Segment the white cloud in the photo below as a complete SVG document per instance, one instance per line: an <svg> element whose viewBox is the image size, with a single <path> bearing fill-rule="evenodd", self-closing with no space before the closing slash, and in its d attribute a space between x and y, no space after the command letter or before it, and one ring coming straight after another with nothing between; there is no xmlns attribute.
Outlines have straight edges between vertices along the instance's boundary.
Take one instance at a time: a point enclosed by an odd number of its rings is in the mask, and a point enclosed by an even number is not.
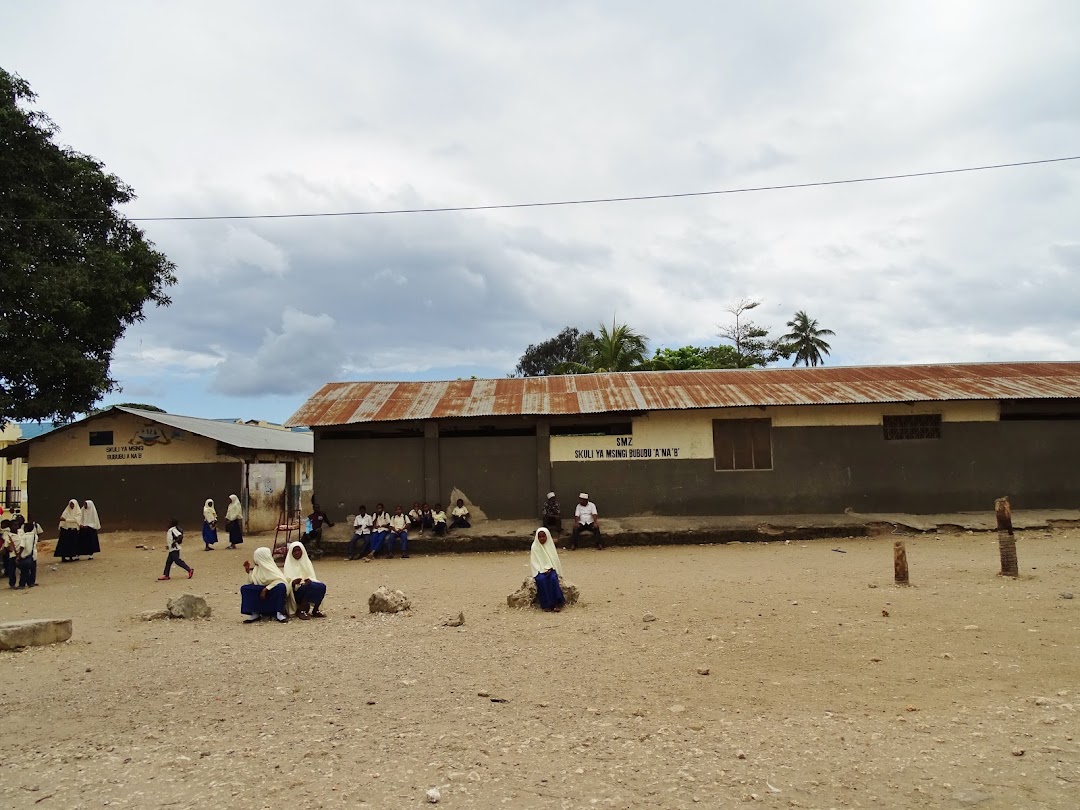
<svg viewBox="0 0 1080 810"><path fill-rule="evenodd" d="M317 3L300 16L283 0L228 4L197 2L152 8L117 1L66 5L63 16L29 3L8 14L0 39L6 66L28 79L69 143L100 158L141 194L131 211L148 215L362 210L656 193L802 182L1071 154L1080 140L1079 4L1068 2L962 4L823 2L778 5L734 3L506 4L491 0L452 5ZM336 376L502 376L526 346L571 325L591 329L614 313L664 345L711 342L728 303L748 295L764 299L754 319L777 330L800 308L834 331L834 363L1075 357L1080 280L1074 213L1080 209L1080 164L1058 165L815 189L608 205L408 216L147 224L147 233L179 264L172 308L151 311L121 345L170 347L175 358L129 352L116 367L122 378L191 373L195 385L241 398L279 393L282 409ZM121 85L141 104L109 106L103 88ZM124 53L103 52L93 44L105 36L125 38Z"/></svg>
<svg viewBox="0 0 1080 810"><path fill-rule="evenodd" d="M281 331L266 330L261 344L252 354L232 351L218 368L211 389L228 395L294 394L307 391L337 377L345 360L344 353L332 340L335 327L335 320L327 314L311 315L288 306L282 313Z"/></svg>

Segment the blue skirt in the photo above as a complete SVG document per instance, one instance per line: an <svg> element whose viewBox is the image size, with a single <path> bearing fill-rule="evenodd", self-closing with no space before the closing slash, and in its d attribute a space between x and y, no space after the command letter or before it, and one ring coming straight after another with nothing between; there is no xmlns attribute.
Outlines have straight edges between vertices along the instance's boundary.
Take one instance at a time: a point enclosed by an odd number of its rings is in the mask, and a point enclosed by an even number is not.
<svg viewBox="0 0 1080 810"><path fill-rule="evenodd" d="M202 528L202 538L204 543L208 545L214 544L218 541L217 530L211 526L209 522L204 520Z"/></svg>
<svg viewBox="0 0 1080 810"><path fill-rule="evenodd" d="M255 614L270 616L286 612L286 583L279 583L271 588L265 599L261 598L262 586L251 584L242 585L240 589L241 601L241 613L248 615Z"/></svg>
<svg viewBox="0 0 1080 810"><path fill-rule="evenodd" d="M319 582L307 582L309 583L303 584L294 591L295 599L298 604L307 603L314 609L318 609L325 597L327 589L325 583Z"/></svg>
<svg viewBox="0 0 1080 810"><path fill-rule="evenodd" d="M542 609L551 610L555 607L565 605L565 598L562 591L557 573L552 570L535 575L538 600Z"/></svg>
<svg viewBox="0 0 1080 810"><path fill-rule="evenodd" d="M238 519L227 522L227 527L230 544L238 545L243 543L242 521Z"/></svg>

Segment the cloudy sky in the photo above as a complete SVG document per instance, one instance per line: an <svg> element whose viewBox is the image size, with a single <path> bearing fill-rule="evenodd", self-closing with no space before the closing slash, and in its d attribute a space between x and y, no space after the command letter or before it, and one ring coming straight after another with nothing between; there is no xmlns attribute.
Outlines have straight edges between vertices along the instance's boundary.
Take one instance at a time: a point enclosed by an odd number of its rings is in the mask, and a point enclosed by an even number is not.
<svg viewBox="0 0 1080 810"><path fill-rule="evenodd" d="M42 0L6 6L0 34L0 65L29 81L65 142L102 160L140 195L127 211L132 217L346 211L655 194L851 178L1080 154L1080 2L664 2L408 2L135 2ZM571 325L588 329L616 315L649 336L652 347L711 344L733 301L761 298L756 320L778 331L798 308L835 331L831 364L1078 358L1080 330L1080 169L1080 162L848 186L686 199L511 211L279 220L146 223L147 235L178 265L171 308L151 310L118 346L114 371L125 391L110 401L138 400L196 416L284 419L325 381L505 377L526 346Z"/></svg>

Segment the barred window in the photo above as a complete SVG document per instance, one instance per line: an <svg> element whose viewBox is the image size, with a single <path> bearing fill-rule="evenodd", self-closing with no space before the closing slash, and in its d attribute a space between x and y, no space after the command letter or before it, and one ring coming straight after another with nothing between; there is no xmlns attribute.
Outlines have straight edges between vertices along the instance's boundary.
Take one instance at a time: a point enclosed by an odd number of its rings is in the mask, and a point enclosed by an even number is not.
<svg viewBox="0 0 1080 810"><path fill-rule="evenodd" d="M941 414L909 414L907 415L883 415L883 422L884 440L890 440L941 439Z"/></svg>
<svg viewBox="0 0 1080 810"><path fill-rule="evenodd" d="M772 469L771 436L771 419L722 419L713 421L713 431L715 470L755 470Z"/></svg>

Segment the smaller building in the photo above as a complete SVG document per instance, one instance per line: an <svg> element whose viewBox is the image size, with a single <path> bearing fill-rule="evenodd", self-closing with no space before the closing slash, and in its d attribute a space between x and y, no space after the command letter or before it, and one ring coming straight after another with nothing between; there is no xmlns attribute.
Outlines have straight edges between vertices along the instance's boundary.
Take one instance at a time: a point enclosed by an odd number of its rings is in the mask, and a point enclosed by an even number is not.
<svg viewBox="0 0 1080 810"><path fill-rule="evenodd" d="M0 506L3 510L3 516L7 517L9 513L24 511L26 483L26 464L20 458L8 459L0 455ZM16 423L11 422L0 426L0 452L17 443L23 438L21 427Z"/></svg>
<svg viewBox="0 0 1080 810"><path fill-rule="evenodd" d="M244 506L247 531L273 530L283 510L301 508L305 492L310 503L314 441L310 432L184 416L116 406L0 451L7 460L22 459L28 468L26 488L34 503L33 515L44 527L52 523L70 499L95 501L105 529L164 530L174 516L190 531L201 525L203 501L212 498L223 521L229 495L236 494Z"/></svg>

